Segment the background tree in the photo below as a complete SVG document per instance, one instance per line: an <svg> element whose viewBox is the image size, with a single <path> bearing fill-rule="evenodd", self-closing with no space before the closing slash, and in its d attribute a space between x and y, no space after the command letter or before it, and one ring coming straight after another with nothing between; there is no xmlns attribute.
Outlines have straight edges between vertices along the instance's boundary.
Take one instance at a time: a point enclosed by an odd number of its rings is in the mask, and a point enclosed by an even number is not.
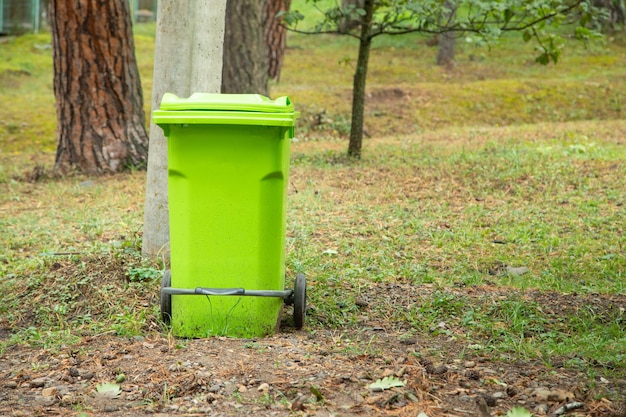
<svg viewBox="0 0 626 417"><path fill-rule="evenodd" d="M54 64L54 90L57 104L58 134L55 170L62 174L76 168L87 174L100 174L118 172L131 166L144 168L147 157L148 137L146 133L142 91L134 51L129 5L127 0L94 0L72 1L50 0L50 14Z"/></svg>
<svg viewBox="0 0 626 417"><path fill-rule="evenodd" d="M436 61L437 65L444 66L448 66L452 64L454 60L455 55L456 33L451 31L449 32L445 32L438 36L438 51ZM451 26L455 18L457 9L456 0L445 0L443 9L442 10L444 17L448 21L447 25Z"/></svg>
<svg viewBox="0 0 626 417"><path fill-rule="evenodd" d="M265 41L267 47L268 65L268 75L270 79L280 80L280 73L282 68L283 60L286 48L286 38L287 32L285 27L282 23L282 18L279 14L286 12L290 9L291 0L266 0L263 12L263 22Z"/></svg>
<svg viewBox="0 0 626 417"><path fill-rule="evenodd" d="M471 33L486 39L498 37L507 32L522 32L525 40L537 40L539 52L537 62L545 64L558 61L560 44L557 37L543 31L549 26L555 26L575 20L580 22L574 33L580 38L588 38L592 33L586 26L592 19L594 9L588 0L504 0L495 2L472 0L459 0L456 7L464 13L457 13L454 20L450 20L449 10L441 0L364 0L362 7L337 5L326 8L321 8L322 0L311 0L323 16L311 30L300 30L297 23L306 17L296 10L286 13L284 17L291 30L306 34L334 33L351 36L359 40L359 51L353 81L352 116L348 155L353 158L360 158L362 146L366 79L371 45L374 38L383 35L401 35L411 33L439 34L453 32L459 35ZM339 25L346 20L358 20L357 28L343 32Z"/></svg>
<svg viewBox="0 0 626 417"><path fill-rule="evenodd" d="M600 21L603 29L607 31L617 31L621 25L622 29L626 28L626 0L593 0L593 5L605 11Z"/></svg>
<svg viewBox="0 0 626 417"><path fill-rule="evenodd" d="M222 77L222 85L221 92L226 93L256 93L269 96L268 82L270 78L278 80L286 47L286 29L281 23L282 17L275 17L281 12L289 11L291 0L227 0Z"/></svg>
<svg viewBox="0 0 626 417"><path fill-rule="evenodd" d="M222 79L221 92L226 93L257 93L268 96L268 56L263 23L263 12L266 1L254 0L228 0L226 10L226 30L224 36Z"/></svg>
<svg viewBox="0 0 626 417"><path fill-rule="evenodd" d="M152 108L158 108L164 92L170 92L182 97L187 97L194 92L216 93L220 91L226 0L160 0L157 21L152 99ZM150 127L150 147L147 178L142 251L145 256L152 258L159 256L169 257L169 231L167 177L167 142L161 128L152 123Z"/></svg>
<svg viewBox="0 0 626 417"><path fill-rule="evenodd" d="M341 2L343 14L338 23L338 28L340 32L344 33L354 29L358 27L360 23L360 20L358 16L353 16L354 12L358 9L363 9L364 5L364 0L342 0Z"/></svg>

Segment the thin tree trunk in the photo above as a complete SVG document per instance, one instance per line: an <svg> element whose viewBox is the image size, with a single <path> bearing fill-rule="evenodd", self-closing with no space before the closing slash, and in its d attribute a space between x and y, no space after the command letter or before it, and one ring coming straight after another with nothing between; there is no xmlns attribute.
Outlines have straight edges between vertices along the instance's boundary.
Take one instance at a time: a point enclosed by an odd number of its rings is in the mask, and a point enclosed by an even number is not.
<svg viewBox="0 0 626 417"><path fill-rule="evenodd" d="M276 18L277 13L284 11L289 11L291 0L266 0L263 12L263 22L265 41L268 54L268 74L269 78L279 81L286 45L286 36L287 32L285 27L281 23L283 18Z"/></svg>
<svg viewBox="0 0 626 417"><path fill-rule="evenodd" d="M144 168L147 158L148 137L145 128L142 91L135 56L128 0L92 0L72 1L52 0L50 4L51 26L54 61L54 89L57 102L58 136L55 170L63 175L75 167L84 173L94 175L117 172L132 167Z"/></svg>
<svg viewBox="0 0 626 417"><path fill-rule="evenodd" d="M222 79L222 93L256 93L268 96L268 64L267 49L265 41L262 14L264 7L265 0L228 0L226 11L226 25L224 39Z"/></svg>
<svg viewBox="0 0 626 417"><path fill-rule="evenodd" d="M438 40L438 44L437 65L444 66L448 66L453 64L455 53L456 36L454 32L444 32L439 35ZM455 0L445 0L444 6L448 11L444 17L446 21L446 26L450 26L454 23L456 14L457 5Z"/></svg>
<svg viewBox="0 0 626 417"><path fill-rule="evenodd" d="M366 13L362 21L358 58L353 83L352 119L348 151L348 156L352 158L359 159L361 155L364 125L365 91L368 64L372 38L370 33L373 15L374 0L365 0L364 7Z"/></svg>

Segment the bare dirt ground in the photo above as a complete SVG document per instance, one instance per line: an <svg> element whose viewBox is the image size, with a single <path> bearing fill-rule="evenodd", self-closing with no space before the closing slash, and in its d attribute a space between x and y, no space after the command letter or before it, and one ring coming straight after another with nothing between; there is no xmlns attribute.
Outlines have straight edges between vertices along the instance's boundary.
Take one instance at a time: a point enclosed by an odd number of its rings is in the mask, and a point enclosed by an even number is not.
<svg viewBox="0 0 626 417"><path fill-rule="evenodd" d="M415 303L432 295L432 287L383 283L373 284L365 299L357 301L363 318L357 329L333 330L307 329L296 331L286 326L276 335L256 340L239 340L221 337L195 340L177 340L157 330L131 339L107 335L83 337L80 343L55 351L17 346L0 355L0 416L106 415L110 416L195 415L233 416L238 415L279 416L297 415L320 416L384 415L397 416L472 416L503 415L514 406L523 406L535 415L600 416L624 417L625 379L609 380L599 376L590 381L587 374L563 366L562 357L553 362L505 361L473 354L455 335L455 328L441 335L425 334L406 337L406 324L389 322L378 314L368 314L374 305ZM609 309L626 307L626 296L564 296L530 291L524 296L559 315L580 308ZM476 298L477 302L504 296L505 290L488 287L450 289ZM369 384L386 377L398 378L405 386L381 390L369 389ZM97 392L98 385L118 380L121 392ZM5 328L0 337L9 336Z"/></svg>

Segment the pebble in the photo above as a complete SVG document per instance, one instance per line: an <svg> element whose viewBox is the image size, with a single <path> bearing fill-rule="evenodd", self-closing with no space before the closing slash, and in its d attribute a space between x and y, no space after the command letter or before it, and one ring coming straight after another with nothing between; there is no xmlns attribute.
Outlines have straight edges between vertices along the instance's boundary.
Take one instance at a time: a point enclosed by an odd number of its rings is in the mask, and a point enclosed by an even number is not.
<svg viewBox="0 0 626 417"><path fill-rule="evenodd" d="M4 386L7 388L12 389L18 388L17 387L17 383L14 381L7 381Z"/></svg>
<svg viewBox="0 0 626 417"><path fill-rule="evenodd" d="M44 387L46 382L45 379L41 378L31 380L29 384L31 388L39 388Z"/></svg>
<svg viewBox="0 0 626 417"><path fill-rule="evenodd" d="M49 388L44 388L41 393L43 397L53 397L57 394L58 390L56 387L47 387Z"/></svg>
<svg viewBox="0 0 626 417"><path fill-rule="evenodd" d="M41 406L45 407L53 405L55 401L55 399L51 397L37 396L36 396L34 400L37 406Z"/></svg>
<svg viewBox="0 0 626 417"><path fill-rule="evenodd" d="M221 387L222 386L218 384L214 384L216 385L212 385L209 389L209 392L216 393L220 391Z"/></svg>
<svg viewBox="0 0 626 417"><path fill-rule="evenodd" d="M472 361L467 361L464 363L464 367L470 369L470 368L474 368L476 366L476 362Z"/></svg>
<svg viewBox="0 0 626 417"><path fill-rule="evenodd" d="M238 388L238 392L241 393L246 393L248 390L246 386L242 385L241 384Z"/></svg>
<svg viewBox="0 0 626 417"><path fill-rule="evenodd" d="M257 390L264 393L269 392L270 388L269 384L267 383L263 383L258 386Z"/></svg>
<svg viewBox="0 0 626 417"><path fill-rule="evenodd" d="M117 405L113 404L105 404L103 408L103 412L107 413L120 411L118 410L121 408Z"/></svg>
<svg viewBox="0 0 626 417"><path fill-rule="evenodd" d="M71 394L67 394L67 395L62 396L60 401L62 406L66 406L73 405L81 401L80 400L79 398Z"/></svg>

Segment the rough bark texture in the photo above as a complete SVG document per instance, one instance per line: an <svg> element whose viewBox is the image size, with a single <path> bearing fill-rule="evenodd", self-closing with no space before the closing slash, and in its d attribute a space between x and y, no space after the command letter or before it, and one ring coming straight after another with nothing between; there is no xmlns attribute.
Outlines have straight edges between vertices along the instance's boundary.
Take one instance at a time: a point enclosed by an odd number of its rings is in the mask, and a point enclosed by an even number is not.
<svg viewBox="0 0 626 417"><path fill-rule="evenodd" d="M453 64L455 53L456 34L453 32L444 32L438 36L438 44L437 65L444 66L449 66ZM445 17L449 26L453 24L455 19L457 6L455 0L446 0L444 4L445 7L448 11Z"/></svg>
<svg viewBox="0 0 626 417"><path fill-rule="evenodd" d="M220 91L224 33L225 0L159 0L155 46L154 71L152 95L152 108L159 108L162 97L167 91L182 97L187 97L194 92L218 93ZM150 131L150 147L146 187L146 194L142 248L143 255L153 259L159 257L165 259L169 258L169 235L167 161L167 142L161 128L151 122Z"/></svg>
<svg viewBox="0 0 626 417"><path fill-rule="evenodd" d="M50 5L51 26L54 61L54 89L57 102L58 136L55 170L63 174L75 168L86 174L95 175L117 172L132 167L146 167L148 138L145 128L142 91L135 57L128 0L77 0L73 1L51 0Z"/></svg>
<svg viewBox="0 0 626 417"><path fill-rule="evenodd" d="M256 93L268 96L268 64L267 49L264 35L263 14L265 0L227 0L226 23L224 42L222 78L222 93Z"/></svg>
<svg viewBox="0 0 626 417"><path fill-rule="evenodd" d="M369 57L372 39L370 33L373 16L374 0L364 0L365 15L361 22L361 32L358 59L354 77L353 90L352 116L348 152L348 156L357 159L361 157L362 142L364 126L365 90L367 73Z"/></svg>
<svg viewBox="0 0 626 417"><path fill-rule="evenodd" d="M279 80L286 46L286 36L287 32L285 27L281 25L282 18L276 18L277 14L282 11L289 11L291 0L266 0L263 12L263 22L265 42L267 47L268 57L268 76L272 79Z"/></svg>

